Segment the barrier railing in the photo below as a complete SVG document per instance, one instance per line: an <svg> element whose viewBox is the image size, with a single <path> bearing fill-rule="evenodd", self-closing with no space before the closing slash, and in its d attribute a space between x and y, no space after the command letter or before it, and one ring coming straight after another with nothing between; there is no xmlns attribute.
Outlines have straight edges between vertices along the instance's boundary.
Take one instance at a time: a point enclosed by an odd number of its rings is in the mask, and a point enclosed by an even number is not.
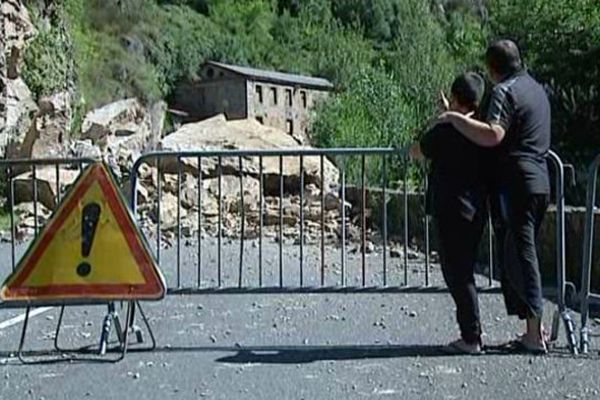
<svg viewBox="0 0 600 400"><path fill-rule="evenodd" d="M415 208L424 209L424 196L412 196L408 178L411 165L404 150L388 148L340 149L221 150L181 152L156 152L143 155L135 162L130 175L132 211L142 226L151 218L155 224L146 235L153 236L155 256L166 276L169 294L237 293L414 292L446 292L441 275L432 273L429 218L424 212L421 220L411 221ZM552 334L556 338L561 318L564 324L570 349L576 351L574 328L566 303L565 250L564 165L558 156L551 152L549 158L555 173L556 225L556 259L557 281L551 291L557 302ZM11 249L12 269L16 264L14 206L14 172L19 169L32 174L32 196L36 235L38 231L38 192L36 174L42 166L56 168L56 203L61 199L60 165L76 165L79 169L93 160L79 159L1 161L0 168L7 169L11 226ZM493 231L489 229L487 239L488 255L487 284L479 285L482 292L496 292L500 289L494 285ZM390 166L399 169L401 202L391 207ZM348 206L349 182L358 184L354 194L354 210ZM394 240L396 249L401 248L401 257L392 259L389 251ZM164 249L170 240L167 234L174 230L174 248ZM175 198L175 206L168 209L164 198ZM164 226L166 214L174 218L170 227ZM141 202L142 180L146 187L145 202ZM377 213L380 219L379 229L372 231L371 226L376 225ZM419 254L412 253L411 242L419 247ZM211 198L206 198L205 186L211 189ZM294 204L284 201L287 196L298 201ZM339 171L334 169L330 159L334 159ZM183 202L193 204L184 211ZM250 195L253 189L259 193L254 198ZM311 184L318 189L307 192ZM251 220L255 224L251 229L247 226ZM310 236L319 237L315 244ZM400 226L394 226L392 221L399 221Z"/></svg>
<svg viewBox="0 0 600 400"><path fill-rule="evenodd" d="M586 208L586 214L583 247L583 258L580 300L581 323L580 332L580 349L583 354L589 352L590 329L589 324L590 304L594 302L600 302L600 294L592 292L591 283L593 268L593 252L595 221L597 181L598 169L600 166L600 155L598 155L589 166L588 170L587 185Z"/></svg>
<svg viewBox="0 0 600 400"><path fill-rule="evenodd" d="M136 161L132 174L132 209L139 218L138 199L139 170L144 165L156 167L155 194L151 202L155 203L154 215L162 214L165 175L170 175L176 186L169 189L176 198L176 207L174 271L162 270L167 273L170 293L241 292L374 291L444 290L431 284L431 270L429 236L429 217L423 214L422 240L416 240L422 244L422 281L415 286L410 278L411 256L410 214L408 179L408 164L402 151L389 148L350 149L234 150L207 151L176 153L159 152L146 154ZM216 254L205 255L208 251L203 236L204 210L207 200L202 198L204 190L198 190L194 218L197 218L195 269L182 271L182 192L183 170L192 165L197 188L201 188L208 179L213 185L216 178ZM223 269L224 226L223 171L234 166L239 188L236 193L244 193L246 180L258 181L258 207L254 208L246 199L246 195L239 196L236 215L239 222L235 236L240 238L236 261L237 271ZM402 229L396 230L402 237L402 263L390 263L388 223L390 189L388 180L390 164L402 167ZM355 256L349 261L349 211L346 206L349 189L347 184L348 166L351 161L359 189L357 220L360 232ZM340 206L328 211L325 200L331 194L325 186L328 157L335 158L340 169L334 194L338 196ZM298 261L292 263L284 254L285 243L284 232L288 227L295 232ZM156 254L160 264L163 260L163 222L158 218L154 230ZM312 169L309 179L319 187L316 210L307 203L306 186L309 181L308 167ZM276 252L276 279L266 282L266 251ZM294 192L300 205L291 219L284 206L286 192ZM377 211L381 219L381 233L369 235L370 228L366 221ZM276 250L265 241L267 217L275 226ZM316 248L307 244L305 238L309 222L318 232L319 241ZM248 236L255 236L255 268L249 267L253 263L246 244ZM368 254L373 236L377 236L381 251L375 258ZM324 219L332 217L341 220L338 231L331 232ZM374 165L378 168L377 182L367 182L367 169ZM368 206L367 184L370 196L381 198L375 209ZM266 201L268 197L277 206L276 213L267 214ZM248 234L247 219L253 219L257 226L257 231ZM307 262L309 258L318 265L318 271L307 271ZM286 169L297 171L297 179L286 175ZM213 255L214 265L205 265L205 259ZM195 279L184 281L184 274L194 274ZM230 277L235 274L237 279L225 280L225 275ZM312 213L312 221L307 221L307 213ZM317 250L316 259L314 254L306 249ZM336 274L340 277L333 280L331 274Z"/></svg>

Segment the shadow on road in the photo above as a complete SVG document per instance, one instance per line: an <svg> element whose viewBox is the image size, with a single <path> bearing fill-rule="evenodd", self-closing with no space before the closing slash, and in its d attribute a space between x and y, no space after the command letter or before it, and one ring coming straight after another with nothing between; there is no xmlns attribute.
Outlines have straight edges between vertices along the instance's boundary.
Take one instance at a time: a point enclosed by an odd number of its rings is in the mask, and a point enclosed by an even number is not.
<svg viewBox="0 0 600 400"><path fill-rule="evenodd" d="M158 348L153 351L160 352L233 352L237 354L219 358L214 361L226 363L239 363L292 364L309 363L319 361L336 361L366 359L387 358L422 357L440 357L467 356L462 354L454 354L448 351L446 346L440 345L343 345L335 346L331 345L315 346L301 345L303 346L251 346L247 347L233 346L183 347ZM525 353L509 349L503 346L490 346L484 348L483 356L513 356ZM566 349L556 348L545 357L570 357Z"/></svg>
<svg viewBox="0 0 600 400"><path fill-rule="evenodd" d="M449 353L443 345L337 345L310 346L306 345L296 346L253 346L243 347L237 346L206 346L158 347L154 350L131 347L128 353L135 353L232 353L236 354L218 358L214 361L224 363L237 363L242 364L251 363L274 364L299 364L323 361L334 361L414 357L452 357L456 356L469 357L481 357ZM484 348L485 352L480 356L513 356L524 355L524 353L508 350L502 346L489 346ZM40 362L40 363L73 362L110 362L110 360L78 358L77 353L71 353L73 357ZM566 348L555 348L547 355L542 357L559 358L573 358ZM24 355L30 357L36 357L61 354L57 352L39 351L26 351ZM0 358L15 358L14 353L0 350ZM589 355L581 357L587 359L599 359L598 354L594 352ZM92 354L93 350L83 348L79 355Z"/></svg>

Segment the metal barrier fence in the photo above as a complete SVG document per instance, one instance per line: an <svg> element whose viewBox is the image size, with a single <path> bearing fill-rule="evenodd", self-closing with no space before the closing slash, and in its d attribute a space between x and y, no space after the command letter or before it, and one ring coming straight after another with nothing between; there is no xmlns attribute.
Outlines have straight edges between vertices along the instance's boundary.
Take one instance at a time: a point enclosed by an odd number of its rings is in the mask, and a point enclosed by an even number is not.
<svg viewBox="0 0 600 400"><path fill-rule="evenodd" d="M581 324L580 331L580 349L583 354L589 352L589 341L590 333L589 322L590 306L591 302L600 302L600 294L592 292L591 282L593 267L593 252L595 220L597 181L598 169L600 166L600 154L593 161L588 168L586 206L586 215L583 248L583 257L580 299Z"/></svg>
<svg viewBox="0 0 600 400"><path fill-rule="evenodd" d="M149 153L137 160L133 167L131 185L132 210L139 219L138 196L139 172L143 165L157 168L155 197L157 221L155 229L157 257L161 266L161 216L162 175L168 173L175 175L177 214L175 245L174 271L170 274L162 267L168 278L169 294L235 293L378 292L438 292L447 290L442 282L432 285L431 278L429 218L426 214L423 220L423 263L422 280L415 285L409 278L409 214L408 161L405 151L391 148L356 148L350 149L250 150L231 150ZM557 339L560 322L564 325L569 348L574 354L577 350L574 327L566 302L567 285L565 263L565 230L564 165L556 153L550 152L548 158L554 172L554 196L556 207L556 286L547 290L556 300L557 306L552 325L552 338ZM238 271L229 270L228 276L238 275L229 281L224 280L222 224L223 220L222 187L224 161L233 159L237 167L239 184L240 216L238 256L234 263ZM319 255L316 264L320 267L316 279L309 280L305 271L306 257L304 236L305 222L304 188L305 182L305 161L312 156L319 159L320 183L320 236ZM275 159L278 170L278 206L276 280L269 286L263 278L264 266L263 246L265 174L264 163L268 159ZM197 250L190 266L195 276L191 285L184 285L183 274L191 272L182 270L181 193L183 170L191 165L195 165L197 185ZM403 259L399 270L390 267L388 257L388 165L400 166L402 170L403 223L402 234ZM288 185L284 177L284 160L291 161L285 166L295 165L299 172L299 181L295 182L300 198L300 217L296 225L299 241L298 262L293 262L283 254L284 209L283 202L284 191ZM245 248L245 230L246 210L244 202L244 163L259 163L254 171L259 183L258 214L257 275L253 281L247 277L251 262ZM353 281L348 261L346 200L348 159L357 158L360 193L360 242L358 249L360 256ZM324 162L325 158L334 158L339 169L339 182L341 231L336 242L338 250L325 245ZM203 202L202 195L203 179L217 179L217 234L216 253L208 266L204 264L204 254L202 229L203 219ZM366 259L367 231L367 183L369 187L379 187L382 200L380 206L383 223L381 227L381 260ZM487 243L489 251L487 287L480 287L481 291L497 292L498 288L493 286L494 244L492 228L488 227ZM367 158L378 158L380 182L366 182ZM338 252L340 277L332 284L326 267L334 252ZM213 159L212 171L206 173L203 162ZM212 270L215 275L212 283L203 276Z"/></svg>
<svg viewBox="0 0 600 400"><path fill-rule="evenodd" d="M167 272L170 293L192 293L303 292L400 291L423 290L435 291L444 289L431 285L431 267L429 245L429 216L423 218L423 281L415 285L409 277L410 251L408 164L403 151L390 148L344 149L258 150L230 150L175 153L160 152L146 154L136 161L132 173L132 209L139 218L137 197L139 169L144 165L151 165L157 168L156 192L153 200L156 204L155 214L161 216L163 188L161 176L167 171L176 177L176 222L174 273ZM259 185L257 218L258 222L255 281L247 278L252 261L246 255L246 223L248 211L243 194L239 198L239 247L237 261L237 279L225 281L223 266L223 214L222 187L224 163L237 166L240 193L244 193L245 181L250 174L242 172L245 164L250 163L257 167L254 172ZM183 274L191 272L182 270L182 192L183 169L193 162L199 171L211 159L214 167L210 174L196 173L197 187L201 188L205 179L217 179L217 208L216 251L214 265L205 265L206 251L202 234L204 201L201 190L197 191L197 230L195 259L192 268L195 277L191 286L183 284ZM319 212L318 222L319 238L316 277L307 273L307 245L303 239L307 225L306 216L309 207L305 204L306 164L311 158L318 167L319 189L325 186L325 162L328 157L335 158L339 167L339 216L341 224L334 243L338 248L333 250L327 237L325 218L325 202L326 190L319 190ZM402 166L403 221L402 260L401 271L390 270L388 223L389 164ZM265 282L265 203L265 176L273 174L273 165L278 178L269 180L278 184L274 194L277 199L278 212L276 225L277 263L276 279L270 283ZM352 275L348 253L351 245L348 241L347 180L347 168L351 159L355 160L354 169L359 180L359 213L360 239L356 252L360 257ZM299 217L296 225L297 233L298 261L293 263L284 254L284 194L294 185L299 197ZM382 222L379 243L382 247L378 261L367 255L369 245L367 215L372 209L367 208L367 186L379 188L382 201L378 207ZM155 226L156 257L162 265L163 248L160 217ZM367 162L375 158L381 182L367 182ZM298 182L293 182L285 176L284 165L300 172ZM331 280L330 265L337 258L339 279ZM216 269L214 284L203 276ZM490 268L488 284L492 285L492 272ZM267 171L265 167L267 161L271 167ZM228 271L229 277L235 271Z"/></svg>
<svg viewBox="0 0 600 400"><path fill-rule="evenodd" d="M157 225L153 228L156 257L166 276L170 294L234 293L411 292L442 292L447 290L440 278L441 274L431 275L429 216L423 218L422 258L414 262L410 260L411 229L408 178L410 164L404 150L388 148L342 149L227 150L183 152L158 152L145 154L136 161L131 172L131 208L139 223L145 223L138 204L142 168L155 166L156 173L146 174L155 186L154 192L147 195ZM564 165L556 154L550 153L549 159L555 172L557 281L554 291L558 307L552 334L556 337L560 318L564 323L570 348L575 351L574 329L566 305L564 199ZM37 206L38 200L37 174L40 168L55 167L57 204L61 196L60 165L81 168L94 160L82 159L49 159L45 160L7 160L0 163L8 175L12 269L16 264L16 234L14 216L14 185L15 171L31 172L35 235L39 231ZM390 166L401 168L402 228L395 227L401 234L402 258L391 261L388 219L391 210L389 204L390 183L388 179ZM232 175L231 170L236 177L240 195L237 199L238 233L229 236L239 237L236 257L231 257L233 251L222 252L224 247L233 250L233 240L224 236L224 204L223 180L225 173ZM332 177L339 195L339 206L331 212L341 222L337 231L327 233L326 214L326 171L330 158L335 160L340 174ZM291 190L299 199L298 220L290 228L298 239L293 254L284 252L284 219L286 215L283 198ZM356 249L348 240L350 214L346 206L348 176L359 184L358 219L359 243ZM163 198L167 195L175 195L175 215L175 247L169 251L163 249ZM209 199L203 199L203 188L207 180L216 181L216 238L204 237L203 230L207 217L204 212ZM310 245L305 238L308 228L316 225L306 217L315 211L305 205L309 195L304 191L309 183L318 185L316 226L319 239L316 245ZM367 221L373 217L371 208L367 207L367 186L380 188L381 232L371 233ZM184 175L191 172L195 181L195 212L185 217L182 211L182 187ZM275 232L266 230L266 207L264 194L268 191L276 199ZM490 228L488 238L489 260L486 283L481 291L499 291L493 284L493 236ZM245 200L244 189L251 178L258 183L258 210ZM182 235L182 221L197 221L195 244ZM381 252L367 256L369 235L380 243ZM165 193L167 175L175 180L175 193ZM254 232L249 232L245 223L255 217L257 226ZM276 245L263 239L274 232ZM290 168L299 172L293 176L285 174ZM253 235L252 246L247 245L248 237ZM411 273L421 276L416 283ZM257 264L252 269L252 256ZM368 180L369 174L378 178Z"/></svg>
<svg viewBox="0 0 600 400"><path fill-rule="evenodd" d="M157 172L154 176L156 191L152 200L156 204L155 215L161 215L163 188L162 175L172 175L175 181L176 211L175 255L172 263L175 269L168 280L170 293L243 292L372 291L436 291L445 289L431 285L429 217L425 216L423 223L423 279L415 285L409 278L409 243L412 239L409 234L409 190L406 179L409 165L404 151L390 148L349 149L247 150L229 150L186 152L159 152L146 154L135 162L131 176L132 209L138 218L138 190L140 170L144 165L156 167ZM301 205L297 231L300 238L304 237L306 207L304 206L305 162L309 157L317 157L320 168L320 187L324 186L324 158L335 158L339 169L339 190L341 205L346 203L348 159L358 158L358 174L360 181L360 254L357 285L348 284L348 251L346 223L342 223L336 244L340 268L340 278L332 284L326 275L326 265L333 257L326 250L324 211L325 190L320 190L320 253L318 261L320 268L318 279L307 284L305 269L305 241L301 239L297 242L299 248L298 261L294 266L283 254L284 211L282 198L289 183L285 181L283 166L296 168L300 171L297 186ZM239 215L239 247L237 260L237 279L227 282L223 278L223 229L222 178L226 159L229 166L236 164L239 193L243 193L245 176L250 174L242 172L245 163L259 164L254 172L259 184L257 263L258 276L254 283L245 279L246 267L252 261L244 255L246 238L245 225L247 211L244 196L240 196ZM181 234L182 185L183 173L191 165L197 181L196 186L201 188L205 179L217 179L217 239L214 265L206 266L202 234L203 208L202 190L197 190L197 250L191 268L195 276L191 285L184 285L183 274L191 271L182 271L182 246L184 239ZM368 213L366 187L379 187L382 199L380 212L383 221L387 221L390 212L387 199L389 191L388 168L390 164L402 167L403 224L402 235L403 258L399 277L392 278L388 253L388 223L381 225L381 241L382 250L378 268L378 280L371 279L375 262L366 256L367 237L366 217ZM266 285L263 278L263 244L265 174L264 161L273 158L278 168L278 224L277 229L278 279L273 286ZM557 230L557 282L556 293L562 308L565 290L564 251L564 167L559 157L552 152L549 157L555 171ZM381 182L366 182L366 158L377 158ZM491 229L487 237L489 250L488 286L493 287L493 239ZM160 263L163 251L160 217L154 229L156 254ZM212 268L216 269L215 283L211 285L202 275ZM198 173L211 158L213 164L211 172ZM297 275L293 281L288 278L287 268L295 268ZM343 222L347 221L346 207L340 207L340 217ZM273 167L267 173L273 174Z"/></svg>

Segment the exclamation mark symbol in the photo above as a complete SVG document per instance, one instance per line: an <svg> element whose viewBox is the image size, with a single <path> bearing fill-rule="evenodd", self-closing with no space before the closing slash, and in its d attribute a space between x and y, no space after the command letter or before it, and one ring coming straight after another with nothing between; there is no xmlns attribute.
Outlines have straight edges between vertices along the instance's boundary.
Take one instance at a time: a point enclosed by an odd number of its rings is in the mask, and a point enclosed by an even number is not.
<svg viewBox="0 0 600 400"><path fill-rule="evenodd" d="M82 219L81 244L81 249L82 257L85 258L89 257L94 239L101 211L100 205L96 203L89 203L83 209ZM92 267L87 261L82 261L77 267L76 271L79 276L84 277L88 276L91 272Z"/></svg>

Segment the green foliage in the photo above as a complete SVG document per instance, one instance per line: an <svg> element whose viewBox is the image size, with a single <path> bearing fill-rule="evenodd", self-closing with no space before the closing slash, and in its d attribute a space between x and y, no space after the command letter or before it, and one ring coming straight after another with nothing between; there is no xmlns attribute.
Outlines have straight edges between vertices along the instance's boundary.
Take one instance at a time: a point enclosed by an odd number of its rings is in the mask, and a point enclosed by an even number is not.
<svg viewBox="0 0 600 400"><path fill-rule="evenodd" d="M525 51L525 58L534 75L548 86L553 106L553 145L562 150L562 154L570 154L573 162L580 164L587 161L597 150L600 145L600 62L600 9L596 0L535 0L524 2L516 0L494 0L492 3L491 24L494 36L506 36L514 38Z"/></svg>
<svg viewBox="0 0 600 400"><path fill-rule="evenodd" d="M349 83L348 90L323 103L318 111L319 116L314 123L314 134L313 139L323 147L404 147L413 140L414 128L418 125L415 110L406 100L403 92L392 75L382 70L363 70ZM379 181L381 172L381 159L377 157L367 159L367 179L372 182ZM349 159L346 164L349 183L358 183L360 179L360 159ZM388 179L395 180L401 178L396 175L400 170L392 165ZM398 162L397 158L391 162Z"/></svg>
<svg viewBox="0 0 600 400"><path fill-rule="evenodd" d="M49 28L42 27L35 38L26 49L24 56L24 67L22 73L23 77L34 95L38 97L51 94L65 89L69 79L70 69L70 45L67 33L65 27L58 24L51 24ZM32 19L39 25L40 17L34 8L32 11Z"/></svg>

